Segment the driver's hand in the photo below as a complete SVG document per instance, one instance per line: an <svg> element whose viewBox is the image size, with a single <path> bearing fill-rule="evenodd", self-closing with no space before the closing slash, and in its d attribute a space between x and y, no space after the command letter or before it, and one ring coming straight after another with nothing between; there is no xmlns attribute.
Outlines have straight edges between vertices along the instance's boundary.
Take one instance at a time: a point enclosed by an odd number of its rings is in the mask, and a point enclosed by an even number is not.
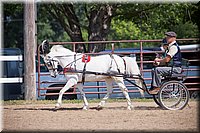
<svg viewBox="0 0 200 133"><path fill-rule="evenodd" d="M155 66L161 65L160 64L160 60L162 59L156 58L155 57L153 64Z"/></svg>

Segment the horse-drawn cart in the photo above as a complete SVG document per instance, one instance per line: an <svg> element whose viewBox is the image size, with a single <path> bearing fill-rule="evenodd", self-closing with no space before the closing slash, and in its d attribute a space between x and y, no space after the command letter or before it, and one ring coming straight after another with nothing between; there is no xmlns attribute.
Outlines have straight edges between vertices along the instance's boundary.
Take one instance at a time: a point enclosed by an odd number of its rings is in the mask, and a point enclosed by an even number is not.
<svg viewBox="0 0 200 133"><path fill-rule="evenodd" d="M116 82L119 86L127 100L128 108L129 109L133 108L132 107L128 93L123 81L125 80L151 95L145 83L143 78L140 74L136 61L129 57L125 58L110 54L111 55L101 56L103 58L110 59L102 61L98 58L93 57L89 63L90 59L91 58L84 54L80 53L75 53L63 47L54 47L53 50L51 48L51 52L45 52L45 47L50 48L47 46L49 42L45 41L41 44L42 52L40 53L44 53L44 59L45 63L51 74L54 78L59 72L57 71L58 67L58 64L60 64L64 70L65 75L68 81L59 94L58 102L55 107L61 107L61 102L62 96L66 90L67 90L71 87L76 84L81 93L84 101L84 105L83 109L88 109L88 104L84 92L82 91L84 82L87 81L92 81L96 79L104 79L107 85L108 92L101 102L100 102L99 106L104 106L105 102L108 98L112 92L112 82ZM182 64L183 70L181 74L176 74L172 73L173 67L172 65L171 73L163 77L161 88L157 94L153 94L153 98L156 103L161 107L165 109L172 110L177 110L182 109L188 104L189 98L189 93L186 86L183 83L183 82L187 76L187 70L189 66L189 61L183 58ZM100 63L102 67L95 67L96 63ZM131 78L137 82L132 82Z"/></svg>

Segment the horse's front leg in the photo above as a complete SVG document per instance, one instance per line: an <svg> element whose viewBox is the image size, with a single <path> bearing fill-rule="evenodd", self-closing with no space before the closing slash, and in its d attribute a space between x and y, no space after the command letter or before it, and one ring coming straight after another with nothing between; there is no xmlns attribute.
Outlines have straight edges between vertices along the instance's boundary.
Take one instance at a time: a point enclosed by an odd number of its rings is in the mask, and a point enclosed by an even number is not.
<svg viewBox="0 0 200 133"><path fill-rule="evenodd" d="M76 85L80 92L83 99L84 104L83 109L84 110L88 110L89 106L88 108L88 102L86 98L85 93L83 91L83 84L81 83L79 83Z"/></svg>
<svg viewBox="0 0 200 133"><path fill-rule="evenodd" d="M107 89L107 93L98 105L97 109L99 110L103 108L105 105L106 100L107 100L112 93L113 88L112 83L113 83L113 79L111 78L109 79L107 79L105 80Z"/></svg>
<svg viewBox="0 0 200 133"><path fill-rule="evenodd" d="M61 107L62 101L62 97L65 92L71 87L76 84L77 84L77 79L75 78L69 78L69 79L64 87L60 90L59 95L55 108L57 109Z"/></svg>

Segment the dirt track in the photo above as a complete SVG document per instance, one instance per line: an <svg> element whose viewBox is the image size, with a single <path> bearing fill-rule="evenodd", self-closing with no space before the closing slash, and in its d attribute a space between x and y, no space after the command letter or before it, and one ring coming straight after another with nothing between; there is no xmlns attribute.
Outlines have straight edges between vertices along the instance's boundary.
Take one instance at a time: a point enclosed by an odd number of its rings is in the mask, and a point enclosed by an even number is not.
<svg viewBox="0 0 200 133"><path fill-rule="evenodd" d="M98 103L90 103L90 110L86 111L81 110L82 104L63 104L62 106L63 108L55 112L53 111L54 105L52 104L44 105L40 104L22 105L11 105L3 106L3 120L4 124L3 131L56 131L54 132L63 131L90 131L94 132L99 131L109 131L107 130L116 131L167 131L172 131L195 132L199 131L199 122L198 103L193 101L189 103L191 108L187 107L182 110L175 111L163 110L158 107L155 103L151 102L136 102L132 101L136 109L131 111L125 109L126 106L126 102L112 103L107 103L104 109L100 111L95 110Z"/></svg>

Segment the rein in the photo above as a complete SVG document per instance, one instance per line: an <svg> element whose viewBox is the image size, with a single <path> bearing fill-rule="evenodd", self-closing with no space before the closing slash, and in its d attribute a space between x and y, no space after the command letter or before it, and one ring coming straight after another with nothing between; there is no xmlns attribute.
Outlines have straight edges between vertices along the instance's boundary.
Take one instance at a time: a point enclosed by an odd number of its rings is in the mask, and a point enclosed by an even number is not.
<svg viewBox="0 0 200 133"><path fill-rule="evenodd" d="M68 55L56 56L53 57L64 57L77 56L79 54L81 55L82 53L78 53L77 55L77 53L73 55Z"/></svg>
<svg viewBox="0 0 200 133"><path fill-rule="evenodd" d="M74 57L74 61L71 62L64 67L64 69L71 65L71 67L74 62L75 62L74 66L76 71L76 61L80 60L81 59L83 58L81 57L77 59L76 58L77 55L78 57L77 53L73 55L57 56L53 56L56 57L62 57L60 58L65 57L75 56ZM80 55L82 54L80 53L79 53Z"/></svg>

